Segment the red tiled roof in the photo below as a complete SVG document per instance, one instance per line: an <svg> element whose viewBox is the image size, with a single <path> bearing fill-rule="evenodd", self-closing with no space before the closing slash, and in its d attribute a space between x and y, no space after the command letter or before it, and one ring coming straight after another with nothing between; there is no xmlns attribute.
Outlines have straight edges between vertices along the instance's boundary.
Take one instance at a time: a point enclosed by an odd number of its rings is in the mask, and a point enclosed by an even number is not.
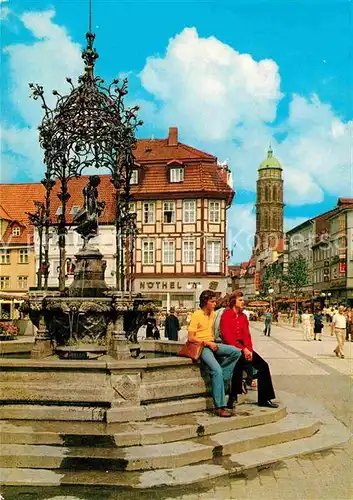
<svg viewBox="0 0 353 500"><path fill-rule="evenodd" d="M353 198L338 198L337 206L338 204L338 206L343 205L353 205Z"/></svg>
<svg viewBox="0 0 353 500"><path fill-rule="evenodd" d="M33 226L29 224L28 217L25 212L34 212L36 209L33 202L37 200L44 200L44 189L41 183L32 183L30 184L0 184L0 203L2 207L7 215L5 218L0 211L0 217L11 222L8 226L0 242L1 244L22 245L32 244L33 240ZM19 236L12 235L12 226L17 222L20 226L21 232Z"/></svg>
<svg viewBox="0 0 353 500"><path fill-rule="evenodd" d="M8 213L2 206L1 204L0 206L0 218L4 220L9 220L9 221L11 220L11 216Z"/></svg>
<svg viewBox="0 0 353 500"><path fill-rule="evenodd" d="M179 160L183 161L190 160L209 160L216 161L216 157L185 144L178 142L177 145L168 145L168 139L139 139L135 150L134 151L134 155L137 161L142 163L153 162L163 162L167 160Z"/></svg>
<svg viewBox="0 0 353 500"><path fill-rule="evenodd" d="M217 164L216 157L192 147L178 142L174 145L170 145L168 139L139 139L134 153L136 164L139 168L140 184L132 186L132 194L135 200L173 198L177 196L188 197L208 197L224 199L230 204L234 195L234 191L227 183L222 170ZM6 184L0 185L0 203L11 220L21 221L32 230L25 212L34 212L35 208L33 204L34 200L44 200L44 187L39 183L31 184ZM115 218L115 191L108 175L101 175L101 182L98 189L99 193L99 199L107 203L100 219L100 223L111 223ZM82 207L84 202L82 191L88 180L88 176L84 175L77 179L72 179L69 184L69 192L71 196L67 204L67 219L69 223L72 218L69 214L73 206ZM179 183L169 183L167 163L174 160L184 165L184 181ZM51 217L53 222L57 220L57 211L60 205L57 195L59 191L59 183L54 186L51 198Z"/></svg>

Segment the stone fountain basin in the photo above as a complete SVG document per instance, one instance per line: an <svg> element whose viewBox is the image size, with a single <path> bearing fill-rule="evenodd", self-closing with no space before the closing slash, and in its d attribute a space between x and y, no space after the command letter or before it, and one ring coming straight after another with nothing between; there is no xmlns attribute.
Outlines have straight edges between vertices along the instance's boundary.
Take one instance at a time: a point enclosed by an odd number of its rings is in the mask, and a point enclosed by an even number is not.
<svg viewBox="0 0 353 500"><path fill-rule="evenodd" d="M3 407L0 414L2 418L52 420L81 420L115 422L142 421L161 416L199 411L212 407L212 401L207 397L208 389L208 378L202 376L199 364L175 355L182 345L178 342L145 340L141 344L141 351L166 355L160 358L146 359L132 359L119 361L106 355L98 360L61 360L50 358L44 360L24 359L0 359L0 384Z"/></svg>

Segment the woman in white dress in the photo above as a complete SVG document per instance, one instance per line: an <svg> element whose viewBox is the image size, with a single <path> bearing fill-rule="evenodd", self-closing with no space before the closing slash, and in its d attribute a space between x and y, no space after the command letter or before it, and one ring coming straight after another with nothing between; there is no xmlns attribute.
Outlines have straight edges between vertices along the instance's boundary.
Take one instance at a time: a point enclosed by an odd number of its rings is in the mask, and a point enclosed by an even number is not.
<svg viewBox="0 0 353 500"><path fill-rule="evenodd" d="M312 315L311 315L309 310L307 308L302 315L302 317L303 339L306 341L310 341L311 339L312 319Z"/></svg>

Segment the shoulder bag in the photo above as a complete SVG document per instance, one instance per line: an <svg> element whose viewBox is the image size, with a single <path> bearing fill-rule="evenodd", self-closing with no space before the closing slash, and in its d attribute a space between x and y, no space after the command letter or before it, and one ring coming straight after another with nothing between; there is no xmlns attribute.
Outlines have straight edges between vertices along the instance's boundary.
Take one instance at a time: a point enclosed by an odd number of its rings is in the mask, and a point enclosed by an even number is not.
<svg viewBox="0 0 353 500"><path fill-rule="evenodd" d="M178 353L179 356L190 358L194 361L200 360L199 359L203 350L204 344L203 342L194 341L190 341L188 340Z"/></svg>

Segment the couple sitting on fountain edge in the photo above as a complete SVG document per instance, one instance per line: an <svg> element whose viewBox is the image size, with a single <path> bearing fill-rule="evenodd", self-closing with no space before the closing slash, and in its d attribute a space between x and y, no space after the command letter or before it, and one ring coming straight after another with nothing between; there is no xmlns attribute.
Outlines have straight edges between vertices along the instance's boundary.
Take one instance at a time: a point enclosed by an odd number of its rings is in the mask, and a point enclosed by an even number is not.
<svg viewBox="0 0 353 500"><path fill-rule="evenodd" d="M228 307L223 310L220 319L220 339L215 329L215 310L217 303L216 295L213 291L205 290L200 294L200 309L193 313L188 329L188 340L203 342L203 347L200 359L207 366L211 379L212 393L216 414L221 417L229 417L233 414L229 410L233 409L234 405L237 401L237 395L243 392L242 376L244 367L250 363L258 372L258 405L273 408L279 406L271 401L275 396L268 364L253 349L248 318L243 312L244 306L244 299L243 294L240 290L232 293L228 299ZM229 397L226 404L224 381L231 379Z"/></svg>

